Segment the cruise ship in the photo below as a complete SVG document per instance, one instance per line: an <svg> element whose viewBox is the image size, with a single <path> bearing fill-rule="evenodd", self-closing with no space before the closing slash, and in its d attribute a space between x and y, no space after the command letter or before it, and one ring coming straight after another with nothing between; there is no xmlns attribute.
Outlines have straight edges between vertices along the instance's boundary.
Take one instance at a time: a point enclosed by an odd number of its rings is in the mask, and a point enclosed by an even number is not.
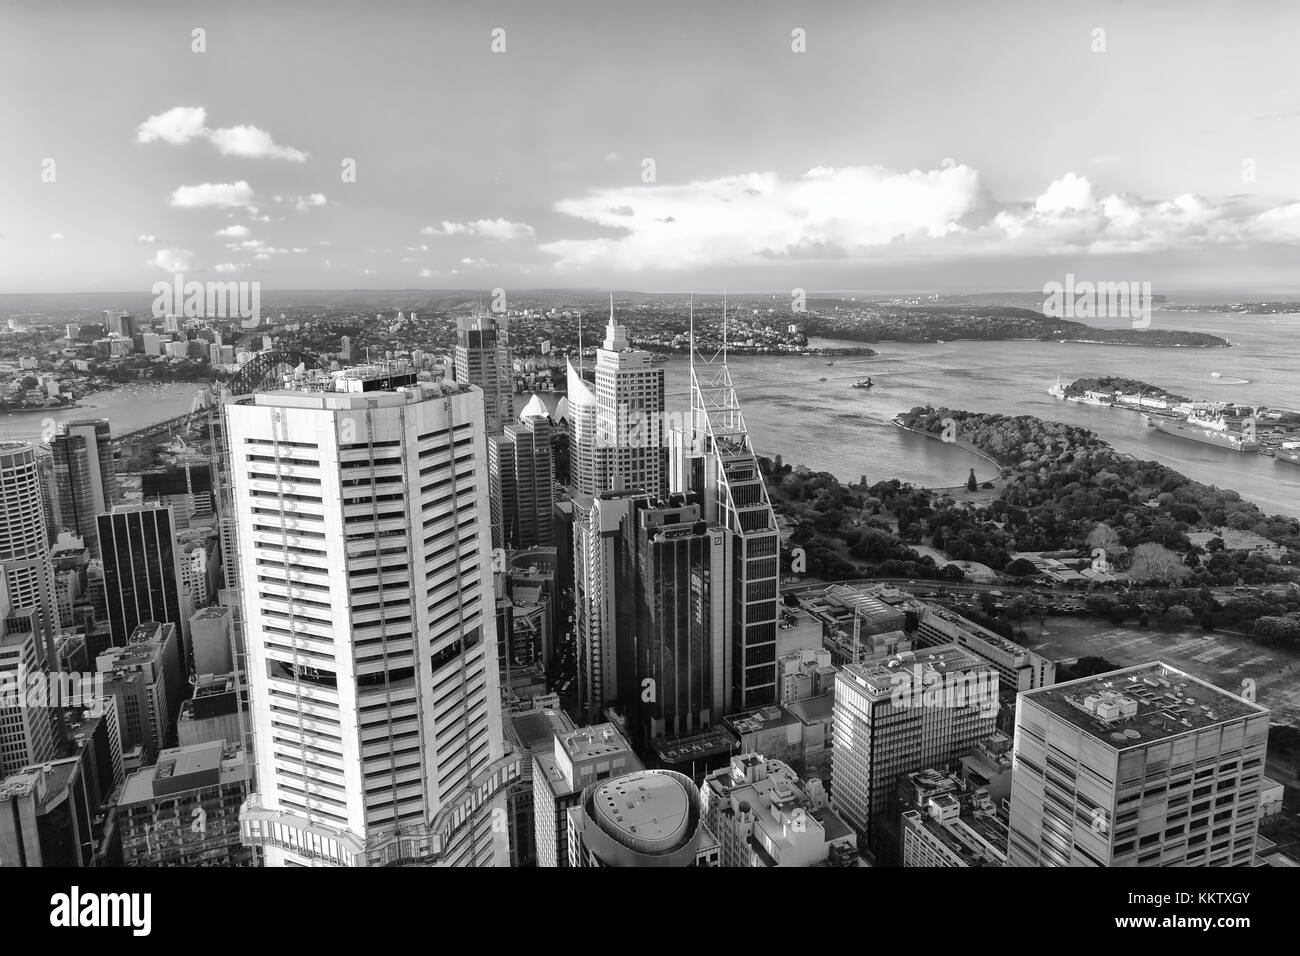
<svg viewBox="0 0 1300 956"><path fill-rule="evenodd" d="M1222 417L1193 412L1185 418L1160 415L1145 415L1148 425L1164 433L1221 447L1240 452L1257 452L1260 446L1258 440L1245 438L1241 433L1231 431L1227 420Z"/></svg>

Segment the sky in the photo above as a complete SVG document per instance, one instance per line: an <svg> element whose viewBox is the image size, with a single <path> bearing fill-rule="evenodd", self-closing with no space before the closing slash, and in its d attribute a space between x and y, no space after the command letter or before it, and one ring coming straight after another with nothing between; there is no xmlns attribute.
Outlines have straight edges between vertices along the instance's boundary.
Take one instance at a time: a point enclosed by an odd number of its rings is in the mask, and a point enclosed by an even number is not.
<svg viewBox="0 0 1300 956"><path fill-rule="evenodd" d="M123 0L7 1L0 11L0 292L137 291L171 278L259 281L264 289L615 287L648 290L854 290L955 292L1035 290L1070 273L1096 281L1151 281L1155 290L1300 291L1300 4L1163 0L816 2L412 2L128 3Z"/></svg>

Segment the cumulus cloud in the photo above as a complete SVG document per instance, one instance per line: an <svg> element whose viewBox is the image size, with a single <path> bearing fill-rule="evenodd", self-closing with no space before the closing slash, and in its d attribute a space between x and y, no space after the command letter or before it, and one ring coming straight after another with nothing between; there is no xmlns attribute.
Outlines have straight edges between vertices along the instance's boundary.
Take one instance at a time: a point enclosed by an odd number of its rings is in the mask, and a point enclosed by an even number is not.
<svg viewBox="0 0 1300 956"><path fill-rule="evenodd" d="M501 218L494 219L482 219L463 223L446 221L442 221L439 227L427 226L421 230L421 235L444 236L460 235L497 240L509 240L530 237L536 233L530 225L520 222L514 222Z"/></svg>
<svg viewBox="0 0 1300 956"><path fill-rule="evenodd" d="M434 274L432 270L428 268L422 268L419 272L419 276L422 278L431 278Z"/></svg>
<svg viewBox="0 0 1300 956"><path fill-rule="evenodd" d="M247 182L242 180L234 183L204 183L199 185L178 187L171 196L170 204L174 207L184 208L219 207L239 207L251 205L253 198L253 191Z"/></svg>
<svg viewBox="0 0 1300 956"><path fill-rule="evenodd" d="M141 234L136 237L135 242L142 244L154 244L157 240L155 236L147 234Z"/></svg>
<svg viewBox="0 0 1300 956"><path fill-rule="evenodd" d="M187 271L190 267L192 254L191 250L171 249L159 249L147 264L171 272L180 272Z"/></svg>
<svg viewBox="0 0 1300 956"><path fill-rule="evenodd" d="M231 273L240 271L244 268L242 264L232 263L222 263L214 266L215 271L219 273Z"/></svg>
<svg viewBox="0 0 1300 956"><path fill-rule="evenodd" d="M1216 201L1190 194L1152 201L1124 193L1099 195L1086 177L1068 171L1030 201L1000 201L987 192L976 169L949 164L940 170L899 172L876 167L815 168L798 177L784 178L772 173L752 173L694 182L601 189L556 203L557 211L607 229L611 236L559 240L540 245L565 270L602 268L628 272L796 262L873 261L968 258L989 255L1099 254L1152 252L1198 244L1300 242L1300 201L1262 209L1239 197Z"/></svg>
<svg viewBox="0 0 1300 956"><path fill-rule="evenodd" d="M252 158L268 158L299 162L305 162L309 154L297 149L276 144L270 133L254 126L240 125L212 129L206 126L206 110L202 107L176 107L162 113L152 116L139 125L136 132L137 141L143 143L161 141L180 146L200 137L212 143L222 155Z"/></svg>
<svg viewBox="0 0 1300 956"><path fill-rule="evenodd" d="M216 231L215 235L219 237L237 238L249 236L250 232L246 226L240 225L232 225Z"/></svg>
<svg viewBox="0 0 1300 956"><path fill-rule="evenodd" d="M49 237L52 240L58 241L62 241L64 238L63 234L56 232L50 234Z"/></svg>

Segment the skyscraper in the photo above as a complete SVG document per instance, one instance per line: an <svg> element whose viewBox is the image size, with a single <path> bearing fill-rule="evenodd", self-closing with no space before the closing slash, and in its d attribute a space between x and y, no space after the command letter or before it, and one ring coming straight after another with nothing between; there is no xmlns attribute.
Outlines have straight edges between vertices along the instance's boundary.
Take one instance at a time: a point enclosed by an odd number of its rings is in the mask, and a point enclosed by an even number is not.
<svg viewBox="0 0 1300 956"><path fill-rule="evenodd" d="M1009 866L1249 866L1254 856L1269 725L1269 710L1164 664L1154 662L1021 693L1017 709L1010 814Z"/></svg>
<svg viewBox="0 0 1300 956"><path fill-rule="evenodd" d="M859 835L859 845L896 856L898 847L884 847L880 835L882 817L903 773L943 764L966 754L976 741L992 733L996 725L998 674L989 664L951 643L859 664L848 664L836 674L833 718L832 805Z"/></svg>
<svg viewBox="0 0 1300 956"><path fill-rule="evenodd" d="M488 490L482 395L478 389L450 383L417 383L414 376L362 365L295 389L254 395L249 403L226 406L253 722L257 790L241 817L245 842L265 847L267 865L376 865L391 864L506 865L507 835L492 825L495 809L505 810L505 787L519 768L504 765L488 518Z"/></svg>
<svg viewBox="0 0 1300 956"><path fill-rule="evenodd" d="M691 341L691 418L688 430L677 430L668 436L671 458L671 491L700 494L706 521L726 527L735 535L732 550L733 580L731 614L731 709L738 710L775 703L777 697L776 638L779 597L779 534L767 491L737 399L724 348L708 360L697 354Z"/></svg>
<svg viewBox="0 0 1300 956"><path fill-rule="evenodd" d="M92 554L97 553L98 531L96 517L112 507L115 475L109 420L101 420L64 422L49 443L53 466L51 504L56 528L82 536Z"/></svg>
<svg viewBox="0 0 1300 956"><path fill-rule="evenodd" d="M488 453L494 546L518 549L552 545L552 517L555 495L551 421L544 405L535 395L521 413L519 422L507 425L502 435L488 435Z"/></svg>
<svg viewBox="0 0 1300 956"><path fill-rule="evenodd" d="M513 381L509 345L508 317L502 315L498 317L482 316L460 317L458 321L457 340L454 351L455 380L460 384L477 386L481 393L485 411L485 426L488 434L495 435L514 420Z"/></svg>
<svg viewBox="0 0 1300 956"><path fill-rule="evenodd" d="M620 527L621 550L616 579L617 637L619 699L626 710L630 730L636 743L683 736L706 729L722 718L729 702L726 627L731 572L729 531L703 521L700 507L678 496L668 500L647 497L633 499Z"/></svg>
<svg viewBox="0 0 1300 956"><path fill-rule="evenodd" d="M54 662L53 637L61 626L57 608L52 567L35 450L29 442L3 440L0 444L0 571L3 575L8 605L11 610L33 607L39 610L39 653L41 662Z"/></svg>
<svg viewBox="0 0 1300 956"><path fill-rule="evenodd" d="M602 708L616 700L619 690L617 639L617 571L621 550L618 536L625 518L638 492L610 491L593 498L582 494L575 495L572 502L577 674L580 707L588 723L595 723Z"/></svg>
<svg viewBox="0 0 1300 956"><path fill-rule="evenodd" d="M118 510L98 516L98 523L108 618L113 646L126 646L137 625L145 622L172 623L182 636L184 672L188 673L188 621L192 610L181 586L180 552L176 540L171 508L153 505Z"/></svg>
<svg viewBox="0 0 1300 956"><path fill-rule="evenodd" d="M667 454L663 443L664 389L664 370L652 364L650 352L630 348L625 328L616 322L611 298L610 314L603 346L598 349L594 380L590 384L569 364L568 406L571 425L571 473L576 490L592 496L614 489L637 488L656 495L667 492Z"/></svg>

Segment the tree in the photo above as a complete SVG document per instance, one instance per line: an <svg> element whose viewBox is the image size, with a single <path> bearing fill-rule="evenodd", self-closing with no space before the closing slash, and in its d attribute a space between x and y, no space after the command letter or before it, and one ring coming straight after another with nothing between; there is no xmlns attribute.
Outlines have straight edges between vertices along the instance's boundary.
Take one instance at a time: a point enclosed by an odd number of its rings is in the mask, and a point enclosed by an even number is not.
<svg viewBox="0 0 1300 956"><path fill-rule="evenodd" d="M1033 575L1037 573L1037 569L1033 562L1025 558L1018 558L1008 564L1005 570L1006 574L1013 577L1025 577Z"/></svg>
<svg viewBox="0 0 1300 956"><path fill-rule="evenodd" d="M1097 523L1089 534L1087 540L1087 544L1090 551L1100 548L1108 554L1116 553L1122 545L1119 536L1109 525L1102 523Z"/></svg>
<svg viewBox="0 0 1300 956"><path fill-rule="evenodd" d="M1147 542L1137 546L1133 551L1130 563L1129 574L1134 582L1156 581L1166 583L1174 582L1187 572L1177 554L1154 542Z"/></svg>
<svg viewBox="0 0 1300 956"><path fill-rule="evenodd" d="M978 482L973 468L971 468L966 484L967 490L972 492L978 490Z"/></svg>

